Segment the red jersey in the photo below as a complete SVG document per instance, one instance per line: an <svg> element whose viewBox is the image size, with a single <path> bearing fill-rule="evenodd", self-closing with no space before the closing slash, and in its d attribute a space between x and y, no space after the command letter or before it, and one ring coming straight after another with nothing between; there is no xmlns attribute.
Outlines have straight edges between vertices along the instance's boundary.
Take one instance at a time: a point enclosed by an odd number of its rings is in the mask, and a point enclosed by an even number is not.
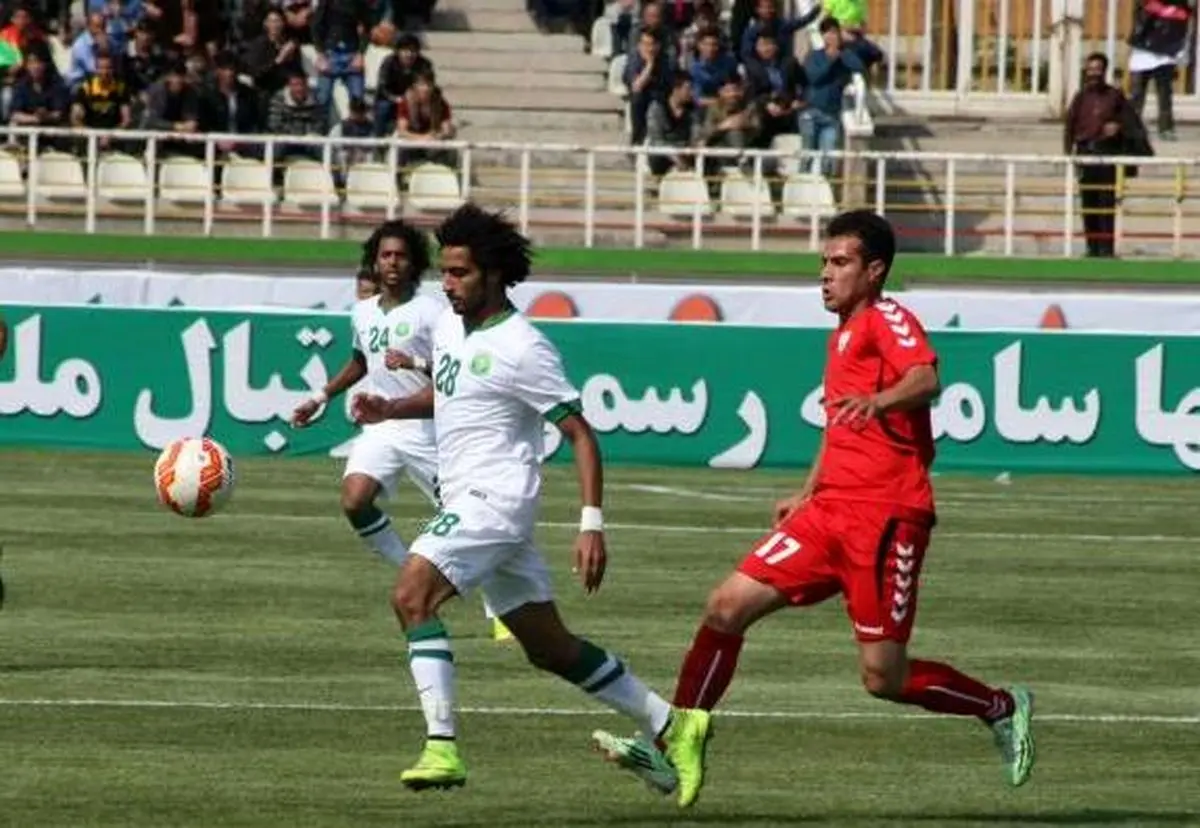
<svg viewBox="0 0 1200 828"><path fill-rule="evenodd" d="M828 339L824 387L826 418L825 445L814 493L827 498L883 502L933 513L934 501L929 472L935 453L929 405L906 411L889 413L872 419L862 427L832 422L837 411L829 402L847 396L870 395L895 385L909 369L919 365L937 365L937 357L921 324L910 311L889 299L880 299L839 326Z"/></svg>

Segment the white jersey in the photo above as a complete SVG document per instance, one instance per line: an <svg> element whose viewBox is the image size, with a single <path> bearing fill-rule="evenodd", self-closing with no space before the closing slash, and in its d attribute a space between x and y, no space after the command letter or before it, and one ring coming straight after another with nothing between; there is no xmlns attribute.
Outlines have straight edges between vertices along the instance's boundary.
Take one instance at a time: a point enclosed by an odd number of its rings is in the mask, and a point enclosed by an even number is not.
<svg viewBox="0 0 1200 828"><path fill-rule="evenodd" d="M408 301L385 311L380 307L378 295L355 303L351 312L352 348L365 356L367 373L364 379L365 390L389 399L396 399L414 395L429 386L430 378L422 372L407 369L389 370L384 363L386 350L393 349L428 360L432 358L433 330L445 306L432 297L418 294ZM429 420L396 420L381 424L386 430L398 432L423 441L433 441L433 423Z"/></svg>
<svg viewBox="0 0 1200 828"><path fill-rule="evenodd" d="M564 375L561 357L554 345L524 317L514 310L493 317L476 330L466 334L462 319L450 309L443 313L434 331L433 373L439 485L443 502L451 506L464 495L479 498L512 523L510 529L525 537L532 537L540 491L544 420L555 422L579 410L580 394Z"/></svg>

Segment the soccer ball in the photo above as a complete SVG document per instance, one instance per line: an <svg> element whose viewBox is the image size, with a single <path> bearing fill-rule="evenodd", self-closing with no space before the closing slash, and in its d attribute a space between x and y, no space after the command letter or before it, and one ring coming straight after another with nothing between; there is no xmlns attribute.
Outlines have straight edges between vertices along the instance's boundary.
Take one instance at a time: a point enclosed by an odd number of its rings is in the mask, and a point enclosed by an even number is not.
<svg viewBox="0 0 1200 828"><path fill-rule="evenodd" d="M157 496L160 503L178 514L188 517L204 517L220 509L233 493L235 481L233 459L222 445L209 438L184 438L173 441L165 447L155 463L154 478Z"/></svg>

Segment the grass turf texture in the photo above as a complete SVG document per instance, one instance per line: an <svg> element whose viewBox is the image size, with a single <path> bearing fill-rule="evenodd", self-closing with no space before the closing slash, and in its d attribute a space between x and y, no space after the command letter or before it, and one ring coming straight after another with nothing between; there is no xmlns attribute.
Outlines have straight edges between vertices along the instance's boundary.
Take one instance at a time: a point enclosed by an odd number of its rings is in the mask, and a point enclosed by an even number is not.
<svg viewBox="0 0 1200 828"><path fill-rule="evenodd" d="M987 731L971 720L930 718L867 698L858 686L851 635L839 603L778 615L754 631L725 709L764 717L718 717L706 795L695 810L682 813L590 754L587 736L595 726L627 728L573 688L526 666L516 647L490 642L478 598L455 603L446 614L460 670L461 744L472 778L459 793L415 795L400 789L397 773L416 758L423 733L400 637L386 604L392 573L361 548L337 512L338 463L328 460L251 460L239 465L240 488L225 513L187 522L156 507L149 479L152 456L5 451L0 506L8 600L0 618L4 644L0 664L0 823L16 826L299 826L1022 825L1200 825L1200 665L1193 632L1199 624L1200 539L1193 480L1019 479L1005 487L977 478L939 478L943 517L926 570L914 650L994 681L1026 680L1038 691L1040 762L1027 788L1007 790ZM612 567L602 593L586 600L568 572L578 502L569 469L550 469L540 532L570 625L618 653L666 694L707 592L757 536L773 497L789 488L799 475L644 469L614 469L606 502ZM409 487L392 510L409 538L426 509Z"/></svg>
<svg viewBox="0 0 1200 828"><path fill-rule="evenodd" d="M170 262L204 265L335 267L351 272L361 253L360 242L337 240L297 240L163 236L78 235L65 233L0 231L0 247L9 258L65 258L110 262ZM1106 262L1084 259L951 257L929 254L904 254L888 284L895 290L907 283L1015 283L1019 284L1110 283L1117 285L1200 285L1200 272L1191 261L1115 260ZM804 251L792 254L664 249L634 250L564 248L539 248L534 268L543 275L579 273L618 276L663 276L726 280L741 277L787 277L809 282L819 272L819 256Z"/></svg>

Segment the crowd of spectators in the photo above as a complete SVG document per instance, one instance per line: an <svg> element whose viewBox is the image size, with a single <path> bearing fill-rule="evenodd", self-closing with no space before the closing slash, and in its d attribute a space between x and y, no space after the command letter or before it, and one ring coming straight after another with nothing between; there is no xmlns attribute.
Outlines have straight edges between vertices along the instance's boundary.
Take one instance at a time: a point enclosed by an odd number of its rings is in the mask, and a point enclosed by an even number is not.
<svg viewBox="0 0 1200 828"><path fill-rule="evenodd" d="M437 85L434 64L423 54L419 37L399 30L408 23L428 22L433 0L372 0L244 0L236 13L211 0L85 0L83 19L70 20L68 9L53 0L39 3L4 7L0 22L0 120L10 125L158 131L174 136L159 144L159 154L203 156L203 143L179 138L191 134L314 136L396 137L432 143L456 136L451 106ZM379 69L377 89L368 94L365 79L365 52L370 42L391 50ZM218 155L262 156L261 142L220 141ZM282 144L274 152L279 162L294 156L321 157L315 146ZM402 154L403 164L423 158L447 160L447 152L432 147ZM137 141L102 139L99 150L137 152ZM51 148L78 152L83 143L73 138L50 140ZM346 103L335 107L335 83L345 86Z"/></svg>
<svg viewBox="0 0 1200 828"><path fill-rule="evenodd" d="M825 0L793 18L782 15L777 0L737 0L726 24L712 0L664 3L659 0L647 0L638 8L635 0L616 0L604 12L611 24L615 55L625 55L624 81L628 90L631 143L663 147L768 148L780 134L799 134L803 147L825 153L840 148L844 139L841 119L845 89L856 73L865 73L884 58L880 49L865 36L864 3L854 0ZM689 163L687 155L653 157L649 165L656 175ZM804 50L808 28L818 24L823 44ZM832 161L819 154L820 172L831 174Z"/></svg>

